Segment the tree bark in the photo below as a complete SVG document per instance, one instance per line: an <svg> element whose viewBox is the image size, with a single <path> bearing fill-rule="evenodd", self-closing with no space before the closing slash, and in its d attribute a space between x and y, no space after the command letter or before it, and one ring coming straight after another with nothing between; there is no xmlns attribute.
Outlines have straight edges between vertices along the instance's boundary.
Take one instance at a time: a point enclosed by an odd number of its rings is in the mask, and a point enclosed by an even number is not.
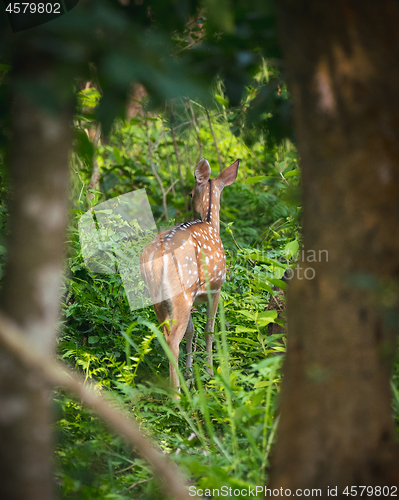
<svg viewBox="0 0 399 500"><path fill-rule="evenodd" d="M399 308L399 65L399 9L395 0L339 0L335 2L315 0L280 0L278 4L282 45L287 66L287 76L294 102L297 138L303 174L303 218L304 256L288 288L288 346L280 403L280 420L270 476L270 488L320 488L325 498L329 487L338 487L338 498L346 486L371 485L398 485L397 446L391 410L390 373L398 328Z"/></svg>
<svg viewBox="0 0 399 500"><path fill-rule="evenodd" d="M33 104L17 92L13 112L13 134L10 158L10 172L13 185L13 199L11 207L11 232L8 247L8 259L1 299L1 309L17 323L40 352L48 356L53 356L54 334L58 315L67 206L68 166L68 150L71 143L70 120L68 113L50 113ZM35 372L25 370L11 350L3 348L0 353L0 498L10 500L47 500L53 498L51 419L51 392L48 386Z"/></svg>

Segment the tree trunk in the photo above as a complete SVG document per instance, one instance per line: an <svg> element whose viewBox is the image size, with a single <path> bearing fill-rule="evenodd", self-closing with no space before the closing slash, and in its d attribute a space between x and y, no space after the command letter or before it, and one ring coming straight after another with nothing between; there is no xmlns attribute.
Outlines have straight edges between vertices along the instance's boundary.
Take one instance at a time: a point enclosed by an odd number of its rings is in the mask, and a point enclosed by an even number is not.
<svg viewBox="0 0 399 500"><path fill-rule="evenodd" d="M68 149L71 142L70 118L66 113L50 114L22 97L20 93L16 93L13 111L13 134L10 158L10 172L13 183L13 199L11 209L11 226L5 282L2 290L1 307L5 313L20 325L39 351L49 356L53 355L54 334L58 315L64 236L66 220L68 173ZM0 498L6 500L47 500L53 498L51 423L51 390L34 372L26 372L12 353L3 349L0 354Z"/></svg>
<svg viewBox="0 0 399 500"><path fill-rule="evenodd" d="M297 138L302 167L304 215L303 223L304 257L288 289L288 348L280 404L281 414L276 445L272 461L270 488L321 488L323 496L327 497L327 487L338 487L338 498L346 486L398 484L397 447L391 410L390 372L398 328L399 308L399 87L399 17L398 4L393 0L339 0L335 2L315 0L280 0L278 4L282 44L287 65L287 76L294 101Z"/></svg>

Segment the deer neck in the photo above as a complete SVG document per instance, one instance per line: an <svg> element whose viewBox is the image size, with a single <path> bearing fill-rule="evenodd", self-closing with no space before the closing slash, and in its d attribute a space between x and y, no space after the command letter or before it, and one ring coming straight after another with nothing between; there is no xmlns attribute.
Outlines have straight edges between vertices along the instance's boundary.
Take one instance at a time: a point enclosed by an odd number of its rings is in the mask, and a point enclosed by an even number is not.
<svg viewBox="0 0 399 500"><path fill-rule="evenodd" d="M217 232L219 235L220 221L219 213L220 209L220 195L218 190L213 184L210 178L208 182L209 186L209 195L206 202L208 204L205 215L203 218L203 222L209 223Z"/></svg>

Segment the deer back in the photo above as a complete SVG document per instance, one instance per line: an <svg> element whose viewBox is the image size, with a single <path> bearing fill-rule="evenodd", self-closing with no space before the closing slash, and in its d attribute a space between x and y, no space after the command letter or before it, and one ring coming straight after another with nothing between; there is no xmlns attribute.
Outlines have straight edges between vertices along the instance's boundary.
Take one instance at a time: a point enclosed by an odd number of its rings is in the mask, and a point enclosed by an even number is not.
<svg viewBox="0 0 399 500"><path fill-rule="evenodd" d="M232 183L236 179L239 163L239 159L228 167L216 179L210 179L210 166L206 159L201 159L195 170L196 184L191 194L193 203L193 209L201 215L200 219L178 225L166 231L160 232L144 250L141 256L141 269L143 278L149 289L154 304L172 299L178 296L192 304L196 298L207 294L206 282L209 281L211 293L219 290L226 279L226 258L219 232L220 194L224 187Z"/></svg>

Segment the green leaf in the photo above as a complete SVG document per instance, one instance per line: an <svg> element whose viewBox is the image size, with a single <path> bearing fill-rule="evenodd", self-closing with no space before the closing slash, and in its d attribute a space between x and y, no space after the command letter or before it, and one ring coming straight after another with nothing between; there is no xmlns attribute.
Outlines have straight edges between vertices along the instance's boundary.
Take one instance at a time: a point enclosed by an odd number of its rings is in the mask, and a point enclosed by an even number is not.
<svg viewBox="0 0 399 500"><path fill-rule="evenodd" d="M270 385L270 381L266 380L267 381L259 381L254 385L254 389L256 389L266 387L269 385Z"/></svg>
<svg viewBox="0 0 399 500"><path fill-rule="evenodd" d="M255 314L253 312L245 310L238 310L236 312L245 316L253 321L255 318Z"/></svg>
<svg viewBox="0 0 399 500"><path fill-rule="evenodd" d="M237 326L236 327L236 333L250 333L255 332L258 330L251 328L250 328L243 326L239 325Z"/></svg>
<svg viewBox="0 0 399 500"><path fill-rule="evenodd" d="M272 295L273 295L273 291L272 287L267 284L266 282L261 279L256 279L254 282L257 287L261 289L265 290Z"/></svg>
<svg viewBox="0 0 399 500"><path fill-rule="evenodd" d="M258 346L259 344L260 343L248 338L236 337L227 337L227 339L233 342L246 343L252 345ZM242 330L241 332L247 331L250 332L256 332L256 329L252 329L248 328L247 330ZM246 328L244 327L237 327L236 330L237 332L237 328Z"/></svg>
<svg viewBox="0 0 399 500"><path fill-rule="evenodd" d="M249 254L244 258L255 260L264 263L269 264L273 264L283 269L287 268L286 267L286 266L277 260L275 259L264 256L263 254L254 252L254 253Z"/></svg>
<svg viewBox="0 0 399 500"><path fill-rule="evenodd" d="M83 115L75 115L75 119L88 123L91 123L93 120Z"/></svg>
<svg viewBox="0 0 399 500"><path fill-rule="evenodd" d="M283 360L283 356L281 355L276 355L278 356L269 357L256 364L252 365L252 366L255 371L259 371L273 366L278 364Z"/></svg>
<svg viewBox="0 0 399 500"><path fill-rule="evenodd" d="M102 213L103 214L109 215L113 214L113 210L111 209L104 209L100 210L95 210L95 213L98 214ZM97 192L99 191L92 190L90 191Z"/></svg>
<svg viewBox="0 0 399 500"><path fill-rule="evenodd" d="M269 324L269 323L273 323L277 317L277 310L268 310L270 311L265 311L258 314L257 321L258 322L260 326L265 326Z"/></svg>
<svg viewBox="0 0 399 500"><path fill-rule="evenodd" d="M300 175L300 171L299 169L296 169L292 170L284 174L285 177L299 176Z"/></svg>
<svg viewBox="0 0 399 500"><path fill-rule="evenodd" d="M287 284L283 281L279 279L273 278L267 278L267 281L273 284L273 285L278 287L283 290L286 290L287 286Z"/></svg>
<svg viewBox="0 0 399 500"><path fill-rule="evenodd" d="M227 218L235 220L237 219L237 217L233 212L232 210L226 207L227 208L223 208L222 206L221 211L222 215L223 215Z"/></svg>
<svg viewBox="0 0 399 500"><path fill-rule="evenodd" d="M122 163L122 159L121 156L120 151L117 147L113 147L113 151L115 159L118 164L120 164Z"/></svg>
<svg viewBox="0 0 399 500"><path fill-rule="evenodd" d="M279 172L283 172L284 170L287 166L287 160L283 160L282 162L275 162L275 166L278 171Z"/></svg>
<svg viewBox="0 0 399 500"><path fill-rule="evenodd" d="M290 258L294 256L297 252L299 248L299 244L297 240L296 239L290 242L285 245L284 252L287 258Z"/></svg>
<svg viewBox="0 0 399 500"><path fill-rule="evenodd" d="M74 128L74 147L75 151L85 166L91 169L92 168L94 151L92 142L91 142L86 133L86 132L78 128Z"/></svg>
<svg viewBox="0 0 399 500"><path fill-rule="evenodd" d="M258 314L258 319L262 319L267 318L273 320L275 320L277 317L277 310L267 310L269 311L264 311Z"/></svg>
<svg viewBox="0 0 399 500"><path fill-rule="evenodd" d="M228 108L229 105L228 100L227 100L219 95L217 94L215 94L215 99L226 108Z"/></svg>
<svg viewBox="0 0 399 500"><path fill-rule="evenodd" d="M90 344L94 344L98 342L99 338L98 336L89 336L88 339L88 343Z"/></svg>
<svg viewBox="0 0 399 500"><path fill-rule="evenodd" d="M265 176L262 175L258 176L250 177L245 180L245 184L253 184L261 181L268 178L268 176Z"/></svg>

